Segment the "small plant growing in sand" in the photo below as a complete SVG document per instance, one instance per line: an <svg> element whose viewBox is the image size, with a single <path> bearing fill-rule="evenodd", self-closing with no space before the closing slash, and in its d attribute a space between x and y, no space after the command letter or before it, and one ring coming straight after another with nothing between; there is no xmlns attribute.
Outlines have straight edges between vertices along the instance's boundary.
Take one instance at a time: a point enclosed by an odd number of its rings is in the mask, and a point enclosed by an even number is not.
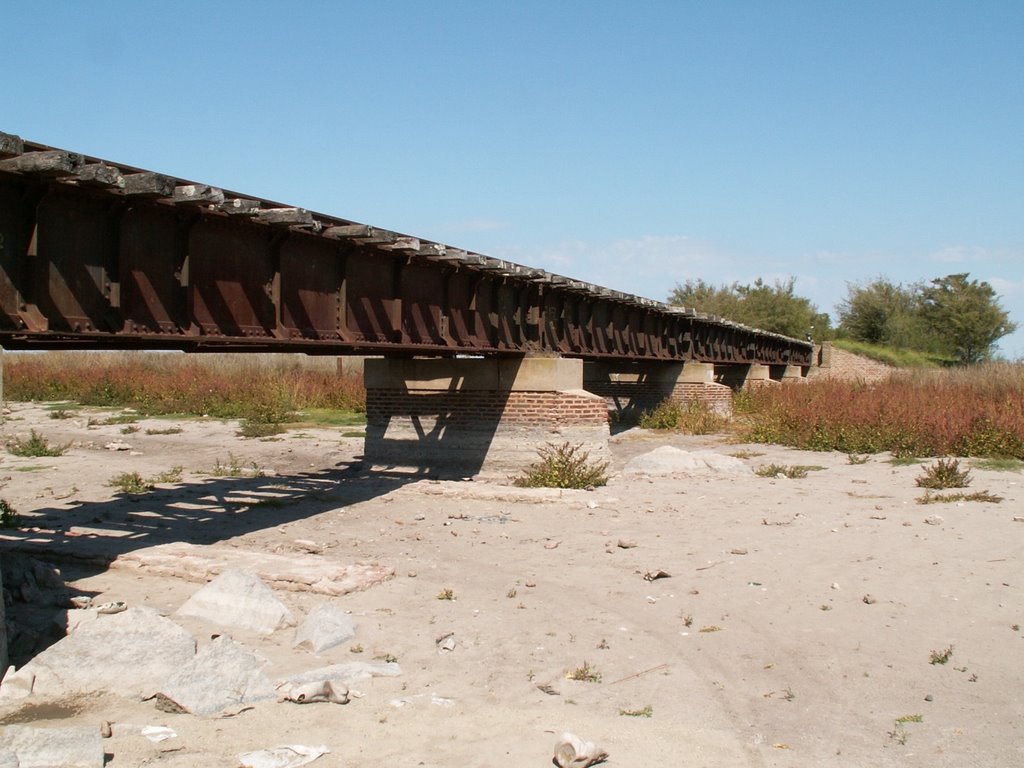
<svg viewBox="0 0 1024 768"><path fill-rule="evenodd" d="M0 499L0 527L5 528L15 528L19 526L20 522L20 515L10 504L6 499Z"/></svg>
<svg viewBox="0 0 1024 768"><path fill-rule="evenodd" d="M560 445L548 444L538 450L539 460L514 481L515 485L522 487L540 487L574 489L583 489L606 485L608 478L607 472L608 462L591 462L588 451L583 450L581 444L573 445L567 442Z"/></svg>
<svg viewBox="0 0 1024 768"><path fill-rule="evenodd" d="M110 479L107 484L118 489L122 493L137 495L147 493L154 490L154 486L151 482L146 480L137 472L124 472Z"/></svg>
<svg viewBox="0 0 1024 768"><path fill-rule="evenodd" d="M964 488L971 483L970 470L961 470L957 459L940 459L933 464L924 468L924 473L916 479L916 486L931 489Z"/></svg>
<svg viewBox="0 0 1024 768"><path fill-rule="evenodd" d="M756 458L764 455L765 453L743 449L742 450L738 450L728 454L729 456L743 460L744 459Z"/></svg>
<svg viewBox="0 0 1024 768"><path fill-rule="evenodd" d="M75 417L75 413L64 408L57 408L49 412L49 418L59 420L69 419Z"/></svg>
<svg viewBox="0 0 1024 768"><path fill-rule="evenodd" d="M596 683L600 682L602 678L597 669L585 660L582 665L566 672L565 679L576 681Z"/></svg>
<svg viewBox="0 0 1024 768"><path fill-rule="evenodd" d="M762 465L755 470L755 474L760 477L771 478L776 478L783 477L791 479L799 479L806 478L808 472L807 468L799 466L794 466L778 465L773 463L768 465Z"/></svg>
<svg viewBox="0 0 1024 768"><path fill-rule="evenodd" d="M958 492L943 494L938 493L934 494L929 491L916 499L916 503L921 504L948 503L952 502L973 501L991 503L1000 503L1004 498L984 490L971 493Z"/></svg>
<svg viewBox="0 0 1024 768"><path fill-rule="evenodd" d="M935 665L945 665L949 660L953 654L953 646L949 645L944 650L940 651L932 650L930 654L930 664Z"/></svg>
<svg viewBox="0 0 1024 768"><path fill-rule="evenodd" d="M70 443L51 446L46 439L33 429L27 439L17 438L7 445L9 452L16 456L23 457L54 457L63 455L70 448Z"/></svg>
<svg viewBox="0 0 1024 768"><path fill-rule="evenodd" d="M853 453L847 455L848 464L853 465L861 465L865 464L871 459L869 454L860 455Z"/></svg>
<svg viewBox="0 0 1024 768"><path fill-rule="evenodd" d="M144 431L146 435L166 435L179 434L183 432L182 427L171 427L167 428L148 428Z"/></svg>
<svg viewBox="0 0 1024 768"><path fill-rule="evenodd" d="M620 709L619 712L620 716L635 717L641 717L650 718L653 714L653 709L651 705L647 705L642 708L636 709Z"/></svg>
<svg viewBox="0 0 1024 768"><path fill-rule="evenodd" d="M455 600L455 594L453 588L444 588L438 593L437 598L438 600L451 601Z"/></svg>
<svg viewBox="0 0 1024 768"><path fill-rule="evenodd" d="M158 483L171 484L178 483L181 481L184 468L181 466L175 466L154 476L151 480L152 483Z"/></svg>

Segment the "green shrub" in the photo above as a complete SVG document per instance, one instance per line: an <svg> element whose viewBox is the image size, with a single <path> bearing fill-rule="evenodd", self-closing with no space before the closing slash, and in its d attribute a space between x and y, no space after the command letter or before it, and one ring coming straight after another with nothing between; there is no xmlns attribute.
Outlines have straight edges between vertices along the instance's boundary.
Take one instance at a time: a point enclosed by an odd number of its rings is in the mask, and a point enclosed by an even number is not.
<svg viewBox="0 0 1024 768"><path fill-rule="evenodd" d="M107 484L118 489L122 493L137 495L147 493L155 489L152 482L146 480L137 472L124 472L110 479Z"/></svg>
<svg viewBox="0 0 1024 768"><path fill-rule="evenodd" d="M33 429L28 439L17 438L7 445L9 452L20 457L54 457L63 455L70 448L70 443L51 446L46 439Z"/></svg>
<svg viewBox="0 0 1024 768"><path fill-rule="evenodd" d="M538 450L539 460L514 481L515 485L522 487L538 487L580 489L606 485L608 478L607 472L608 462L590 462L588 451L584 451L581 444L572 445L567 442L561 445L549 444Z"/></svg>
<svg viewBox="0 0 1024 768"><path fill-rule="evenodd" d="M924 474L916 478L916 486L931 489L964 488L971 483L970 470L961 470L957 459L941 459L924 469Z"/></svg>
<svg viewBox="0 0 1024 768"><path fill-rule="evenodd" d="M670 397L651 410L642 413L638 423L641 428L660 430L679 430L689 434L699 435L712 434L724 428L728 421L725 417L715 411L706 403L693 399L684 403Z"/></svg>
<svg viewBox="0 0 1024 768"><path fill-rule="evenodd" d="M5 528L15 528L19 526L21 518L19 514L10 504L6 499L0 499L0 527Z"/></svg>

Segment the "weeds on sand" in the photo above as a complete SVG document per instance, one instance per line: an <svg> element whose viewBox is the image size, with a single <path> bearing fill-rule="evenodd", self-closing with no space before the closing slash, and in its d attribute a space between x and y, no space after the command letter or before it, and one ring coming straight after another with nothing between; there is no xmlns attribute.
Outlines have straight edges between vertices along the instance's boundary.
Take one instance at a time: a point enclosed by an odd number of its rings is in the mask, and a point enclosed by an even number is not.
<svg viewBox="0 0 1024 768"><path fill-rule="evenodd" d="M783 477L791 479L799 479L806 478L808 473L808 468L801 466L796 466L778 465L773 463L768 465L763 465L755 469L755 474L760 477L769 478L776 478Z"/></svg>
<svg viewBox="0 0 1024 768"><path fill-rule="evenodd" d="M439 600L448 601L452 601L456 599L454 591L452 588L444 588L438 593L437 598Z"/></svg>
<svg viewBox="0 0 1024 768"><path fill-rule="evenodd" d="M168 435L179 434L183 432L182 427L171 427L167 428L148 428L144 431L146 435Z"/></svg>
<svg viewBox="0 0 1024 768"><path fill-rule="evenodd" d="M965 488L971 483L970 470L961 470L957 459L940 459L933 464L924 468L924 473L916 479L916 486L931 489Z"/></svg>
<svg viewBox="0 0 1024 768"><path fill-rule="evenodd" d="M560 445L548 444L538 450L539 460L514 481L515 485L522 487L539 487L577 489L583 489L606 485L608 478L608 463L591 461L588 451L582 450L582 444L573 445L567 442Z"/></svg>
<svg viewBox="0 0 1024 768"><path fill-rule="evenodd" d="M642 708L636 709L620 709L619 712L620 716L635 717L641 717L650 718L653 714L653 709L651 705L647 705Z"/></svg>
<svg viewBox="0 0 1024 768"><path fill-rule="evenodd" d="M943 494L927 491L924 495L917 497L916 503L924 505L939 503L966 502L973 501L991 503L1000 503L1004 498L993 494L986 490L970 493L956 492Z"/></svg>
<svg viewBox="0 0 1024 768"><path fill-rule="evenodd" d="M8 451L18 457L54 457L63 455L70 447L70 442L62 445L50 445L46 438L40 435L33 429L27 439L17 438L8 444Z"/></svg>
<svg viewBox="0 0 1024 768"><path fill-rule="evenodd" d="M853 465L862 465L867 463L870 459L870 454L860 455L853 453L847 455L848 464Z"/></svg>
<svg viewBox="0 0 1024 768"><path fill-rule="evenodd" d="M974 468L993 471L1011 471L1018 472L1024 469L1024 461L1012 458L986 458L982 459L975 459L971 463Z"/></svg>
<svg viewBox="0 0 1024 768"><path fill-rule="evenodd" d="M565 677L569 680L596 683L601 681L602 677L595 667L585 660L582 665L565 673Z"/></svg>
<svg viewBox="0 0 1024 768"><path fill-rule="evenodd" d="M931 650L929 663L933 665L944 665L949 661L953 654L953 645L949 645L944 650L940 651Z"/></svg>
<svg viewBox="0 0 1024 768"><path fill-rule="evenodd" d="M155 489L155 487L153 483L144 479L138 472L125 472L111 478L107 483L109 486L117 488L120 492L133 495L145 494Z"/></svg>

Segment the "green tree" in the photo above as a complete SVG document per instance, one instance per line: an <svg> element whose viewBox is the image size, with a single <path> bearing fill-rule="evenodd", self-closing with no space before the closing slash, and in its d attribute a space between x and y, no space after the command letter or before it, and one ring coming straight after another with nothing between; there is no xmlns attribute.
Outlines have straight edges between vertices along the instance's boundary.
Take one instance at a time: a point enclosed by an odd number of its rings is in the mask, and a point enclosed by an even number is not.
<svg viewBox="0 0 1024 768"><path fill-rule="evenodd" d="M930 327L921 314L921 284L903 285L894 283L881 276L866 284L847 284L847 297L837 307L840 321L838 330L844 336L863 342L939 353L944 350L944 343L934 335Z"/></svg>
<svg viewBox="0 0 1024 768"><path fill-rule="evenodd" d="M932 280L921 292L921 316L928 324L935 335L965 364L977 363L989 358L996 341L1017 329L1016 323L1010 321L1008 313L1000 306L997 295L989 283L969 279L969 273L959 273Z"/></svg>
<svg viewBox="0 0 1024 768"><path fill-rule="evenodd" d="M750 285L735 284L714 286L702 280L691 280L676 286L667 299L670 304L689 307L706 314L717 315L745 325L801 339L811 335L820 340L831 337L831 323L827 313L820 313L808 299L795 294L795 278L791 278L769 285L759 278Z"/></svg>

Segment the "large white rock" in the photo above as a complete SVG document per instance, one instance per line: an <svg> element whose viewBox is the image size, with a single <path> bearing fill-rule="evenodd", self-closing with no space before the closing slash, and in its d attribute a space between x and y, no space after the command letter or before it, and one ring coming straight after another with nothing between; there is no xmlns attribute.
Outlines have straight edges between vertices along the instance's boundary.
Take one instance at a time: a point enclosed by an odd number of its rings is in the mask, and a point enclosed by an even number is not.
<svg viewBox="0 0 1024 768"><path fill-rule="evenodd" d="M356 626L351 617L340 607L330 602L325 602L313 609L300 626L296 629L293 647L301 648L318 653L353 639L356 634Z"/></svg>
<svg viewBox="0 0 1024 768"><path fill-rule="evenodd" d="M649 476L664 476L676 474L711 474L750 475L753 471L739 459L709 451L699 451L689 452L670 446L662 446L652 451L635 457L627 463L623 470L623 475L630 476L644 475Z"/></svg>
<svg viewBox="0 0 1024 768"><path fill-rule="evenodd" d="M262 669L268 661L242 647L226 636L219 636L170 677L160 690L161 694L190 713L203 716L214 715L228 708L257 701L276 698L275 688Z"/></svg>
<svg viewBox="0 0 1024 768"><path fill-rule="evenodd" d="M57 728L39 728L11 724L0 731L0 767L29 768L104 768L104 749L99 728L95 725Z"/></svg>
<svg viewBox="0 0 1024 768"><path fill-rule="evenodd" d="M194 638L184 629L149 607L132 607L121 613L102 617L82 625L73 633L39 654L18 672L22 675L34 675L33 695L60 695L76 692L110 691L128 696L146 696L152 694L169 675L194 657L196 646Z"/></svg>
<svg viewBox="0 0 1024 768"><path fill-rule="evenodd" d="M178 609L177 615L198 618L219 627L232 627L251 630L264 634L270 634L279 629L295 625L295 621L290 611L256 575L250 571L230 570L224 572L194 594Z"/></svg>

